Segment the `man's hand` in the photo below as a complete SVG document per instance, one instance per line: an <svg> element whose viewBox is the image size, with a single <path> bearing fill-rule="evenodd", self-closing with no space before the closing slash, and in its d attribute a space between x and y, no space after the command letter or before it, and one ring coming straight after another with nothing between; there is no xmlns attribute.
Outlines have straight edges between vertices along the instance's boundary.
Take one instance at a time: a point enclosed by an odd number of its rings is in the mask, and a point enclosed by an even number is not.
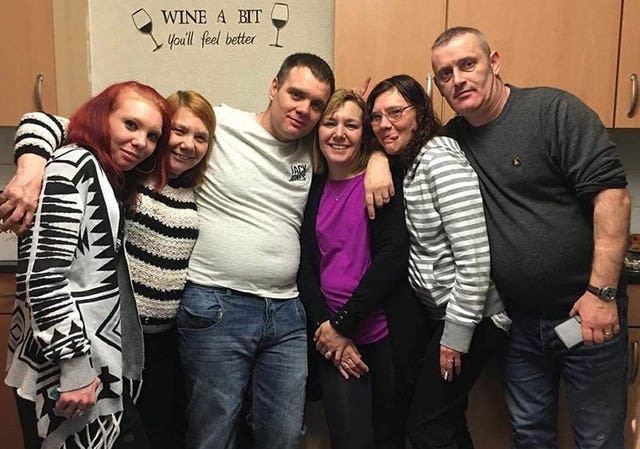
<svg viewBox="0 0 640 449"><path fill-rule="evenodd" d="M17 171L13 178L8 183L0 196L0 232L12 231L19 235L25 232L31 223L36 210L40 193L46 160L38 155L30 154L23 154L19 160Z"/></svg>
<svg viewBox="0 0 640 449"><path fill-rule="evenodd" d="M352 88L351 90L363 99L366 100L366 93L371 80L371 76L368 76L360 86Z"/></svg>
<svg viewBox="0 0 640 449"><path fill-rule="evenodd" d="M395 195L394 185L389 166L389 162L384 152L380 151L374 151L371 155L366 170L364 183L365 189L365 200L369 218L374 220L375 216L375 207L380 207L389 202L391 197Z"/></svg>
<svg viewBox="0 0 640 449"><path fill-rule="evenodd" d="M97 376L93 382L81 388L60 393L60 396L55 406L55 410L58 415L68 418L75 416L81 416L97 402L97 389L101 381Z"/></svg>
<svg viewBox="0 0 640 449"><path fill-rule="evenodd" d="M444 380L449 382L453 381L454 375L459 375L461 372L462 364L461 357L462 353L442 345L440 347L440 363L441 375Z"/></svg>
<svg viewBox="0 0 640 449"><path fill-rule="evenodd" d="M575 303L570 313L571 316L579 315L581 321L583 341L586 345L596 344L600 344L610 339L620 331L617 306L616 302L606 302L600 299L590 292L585 292Z"/></svg>

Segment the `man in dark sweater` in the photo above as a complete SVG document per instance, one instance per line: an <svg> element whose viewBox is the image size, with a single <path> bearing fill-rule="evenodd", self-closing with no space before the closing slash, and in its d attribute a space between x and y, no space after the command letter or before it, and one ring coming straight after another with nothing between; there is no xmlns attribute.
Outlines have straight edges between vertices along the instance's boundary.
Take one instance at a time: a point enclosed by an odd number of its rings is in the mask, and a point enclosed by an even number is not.
<svg viewBox="0 0 640 449"><path fill-rule="evenodd" d="M457 27L447 30L437 38L432 48L432 64L438 89L458 115L447 124L448 133L458 140L479 177L484 200L491 250L492 276L513 320L504 362L507 399L514 431L514 448L557 448L556 424L558 384L561 377L566 385L571 423L576 435L577 446L583 448L622 448L626 403L627 342L625 285L621 274L630 218L630 197L621 163L603 125L594 112L572 94L552 88L519 88L503 83L499 75L500 58L497 52L491 52L485 37L477 29ZM583 343L568 349L554 333L554 327L571 316L580 316Z"/></svg>

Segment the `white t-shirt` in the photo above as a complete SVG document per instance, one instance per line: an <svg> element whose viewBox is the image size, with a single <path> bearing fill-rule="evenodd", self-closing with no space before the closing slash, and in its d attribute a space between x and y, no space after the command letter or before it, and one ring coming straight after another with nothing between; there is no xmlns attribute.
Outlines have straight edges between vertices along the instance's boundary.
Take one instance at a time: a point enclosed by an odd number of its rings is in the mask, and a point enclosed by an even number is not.
<svg viewBox="0 0 640 449"><path fill-rule="evenodd" d="M300 252L299 234L312 176L310 157L312 137L290 142L280 142L262 127L254 114L223 105L215 108L217 120L216 137L209 160L204 183L197 191L196 199L201 229L189 263L189 280L200 285L224 287L271 298L292 298L298 295L296 281Z"/></svg>

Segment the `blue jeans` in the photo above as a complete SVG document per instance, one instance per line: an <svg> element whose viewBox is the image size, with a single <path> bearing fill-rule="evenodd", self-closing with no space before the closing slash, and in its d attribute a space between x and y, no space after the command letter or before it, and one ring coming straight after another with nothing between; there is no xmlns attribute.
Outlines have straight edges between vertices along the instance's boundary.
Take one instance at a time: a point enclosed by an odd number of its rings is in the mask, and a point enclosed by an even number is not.
<svg viewBox="0 0 640 449"><path fill-rule="evenodd" d="M187 417L186 447L190 449L232 449L235 443L238 426L243 417L243 401L249 391L249 423L252 433L253 447L269 449L296 449L301 443L307 371L307 341L305 312L299 299L279 299L263 298L223 288L205 287L188 282L177 316L180 342L180 353L185 381L187 401L186 413Z"/></svg>
<svg viewBox="0 0 640 449"><path fill-rule="evenodd" d="M513 429L513 448L545 449L558 447L556 430L559 382L562 377L566 389L569 417L576 440L576 447L582 449L623 449L623 432L626 412L627 390L627 335L626 301L622 299L619 303L619 316L621 332L603 344L588 346L581 344L568 350L554 333L553 328L566 319L556 319L532 315L516 308L509 308L509 314L513 321L504 360L507 404L510 412Z"/></svg>

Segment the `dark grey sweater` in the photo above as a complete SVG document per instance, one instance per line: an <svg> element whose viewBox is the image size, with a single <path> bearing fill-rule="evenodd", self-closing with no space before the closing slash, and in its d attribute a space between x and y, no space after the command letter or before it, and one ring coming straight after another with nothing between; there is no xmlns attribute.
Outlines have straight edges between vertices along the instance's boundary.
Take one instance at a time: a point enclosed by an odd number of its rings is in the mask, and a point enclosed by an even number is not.
<svg viewBox="0 0 640 449"><path fill-rule="evenodd" d="M462 117L456 117L447 124L448 133L458 140L479 178L486 210L486 219L491 249L492 275L499 292L506 300L531 312L565 317L573 304L584 292L590 276L593 247L593 195L608 188L623 188L627 184L621 163L603 125L595 113L576 97L564 91L545 87L522 89L510 86L511 93L503 110L495 121L480 127L473 127Z"/></svg>

